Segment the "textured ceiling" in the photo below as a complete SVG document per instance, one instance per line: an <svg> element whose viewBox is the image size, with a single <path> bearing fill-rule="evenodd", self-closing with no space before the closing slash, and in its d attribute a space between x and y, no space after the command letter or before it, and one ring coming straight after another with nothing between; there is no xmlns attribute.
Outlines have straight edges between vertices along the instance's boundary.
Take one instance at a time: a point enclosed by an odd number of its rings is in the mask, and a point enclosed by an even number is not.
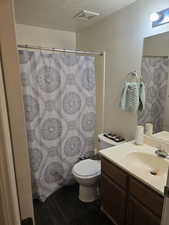
<svg viewBox="0 0 169 225"><path fill-rule="evenodd" d="M15 0L16 20L17 23L30 25L43 27L63 30L72 31L77 31L93 24L114 12L136 1L137 0ZM82 9L90 10L92 11L99 12L100 16L89 21L81 21L73 19L74 15L78 13Z"/></svg>

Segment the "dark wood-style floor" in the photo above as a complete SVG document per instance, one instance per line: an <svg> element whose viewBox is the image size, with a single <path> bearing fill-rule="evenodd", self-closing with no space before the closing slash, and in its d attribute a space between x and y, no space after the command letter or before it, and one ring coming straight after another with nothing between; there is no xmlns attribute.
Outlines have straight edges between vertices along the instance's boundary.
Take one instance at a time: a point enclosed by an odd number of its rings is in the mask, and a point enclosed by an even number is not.
<svg viewBox="0 0 169 225"><path fill-rule="evenodd" d="M78 200L78 185L74 185L72 186L68 186L63 188L56 192L45 201L47 202L42 203L37 200L34 200L34 205L36 225L95 225L93 224L102 225L113 225L111 221L100 211L100 205L99 201L92 203L85 204Z"/></svg>

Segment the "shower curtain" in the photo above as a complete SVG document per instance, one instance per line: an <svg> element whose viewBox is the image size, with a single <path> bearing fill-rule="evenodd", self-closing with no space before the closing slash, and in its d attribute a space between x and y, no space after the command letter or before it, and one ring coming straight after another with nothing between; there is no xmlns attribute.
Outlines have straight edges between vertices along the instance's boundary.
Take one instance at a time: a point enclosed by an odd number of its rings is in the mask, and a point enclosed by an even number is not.
<svg viewBox="0 0 169 225"><path fill-rule="evenodd" d="M95 58L91 56L81 56L73 54L57 53L53 52L49 54L47 51L37 51L19 50L21 69L21 74L23 89L23 94L27 131L30 160L32 175L33 197L39 198L43 201L56 190L72 182L72 166L83 156L89 156L94 153L95 146L96 106L96 91L95 68Z"/></svg>
<svg viewBox="0 0 169 225"><path fill-rule="evenodd" d="M146 93L146 101L145 108L144 112L139 112L138 116L138 120L139 124L143 124L143 125L148 122L149 122L153 123L154 127L154 131L155 133L163 130L164 120L165 107L167 94L168 80L169 63L169 59L165 57L156 57L144 56L142 62L142 74L145 85Z"/></svg>

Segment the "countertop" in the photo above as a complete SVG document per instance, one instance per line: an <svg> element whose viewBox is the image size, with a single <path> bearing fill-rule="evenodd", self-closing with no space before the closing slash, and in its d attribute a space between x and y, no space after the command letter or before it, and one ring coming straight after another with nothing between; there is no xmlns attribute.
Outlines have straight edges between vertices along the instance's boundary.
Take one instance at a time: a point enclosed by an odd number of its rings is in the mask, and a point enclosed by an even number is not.
<svg viewBox="0 0 169 225"><path fill-rule="evenodd" d="M159 157L155 155L156 148L146 144L142 145L137 145L133 142L128 142L121 145L108 148L100 151L100 155L108 160L122 169L142 182L149 186L156 191L161 195L164 196L164 188L166 184L167 180L167 176L169 164L169 160L168 159L164 159ZM154 177L151 173L150 175L150 170L154 168L154 166L157 171L159 170L159 174L158 172ZM142 160L141 158L145 156L144 155L149 158L147 158ZM139 158L136 157L139 155Z"/></svg>

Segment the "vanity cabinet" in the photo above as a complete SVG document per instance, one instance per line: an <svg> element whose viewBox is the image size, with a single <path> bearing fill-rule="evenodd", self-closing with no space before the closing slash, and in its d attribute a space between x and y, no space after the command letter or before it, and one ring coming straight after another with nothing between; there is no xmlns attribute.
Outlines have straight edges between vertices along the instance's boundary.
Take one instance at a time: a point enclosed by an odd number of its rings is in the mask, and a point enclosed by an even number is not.
<svg viewBox="0 0 169 225"><path fill-rule="evenodd" d="M133 177L123 170L115 165L103 157L101 160L102 165L101 186L101 206L102 210L112 221L116 225L160 225L161 218L162 214L163 204L164 198L156 192L149 187Z"/></svg>

